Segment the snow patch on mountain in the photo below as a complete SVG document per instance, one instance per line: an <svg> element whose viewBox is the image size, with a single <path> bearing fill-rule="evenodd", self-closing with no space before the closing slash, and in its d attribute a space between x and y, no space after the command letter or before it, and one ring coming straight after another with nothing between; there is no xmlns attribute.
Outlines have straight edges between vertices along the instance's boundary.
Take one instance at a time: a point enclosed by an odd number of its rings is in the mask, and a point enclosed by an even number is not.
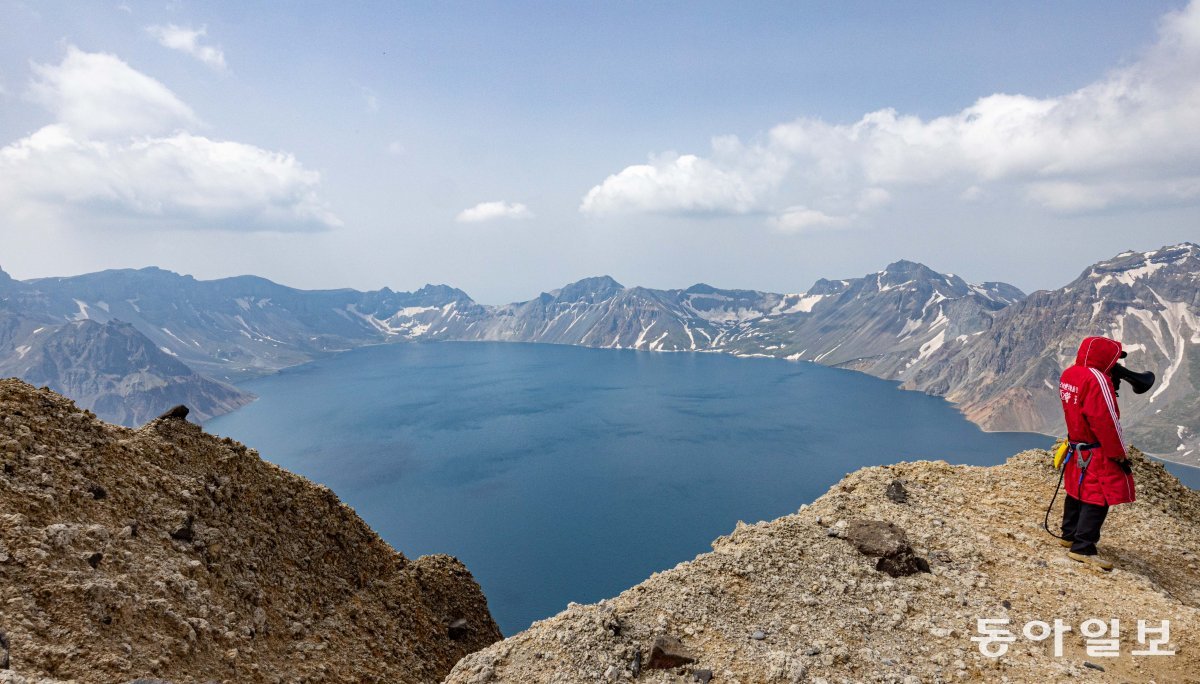
<svg viewBox="0 0 1200 684"><path fill-rule="evenodd" d="M784 315L798 313L811 313L815 305L829 296L825 294L805 295L789 295L776 308L771 311L771 314L775 314ZM793 297L797 297L796 302L786 308L782 308L788 300Z"/></svg>
<svg viewBox="0 0 1200 684"><path fill-rule="evenodd" d="M946 331L942 330L933 338L921 345L917 359L918 362L925 360L944 345L946 335Z"/></svg>
<svg viewBox="0 0 1200 684"><path fill-rule="evenodd" d="M78 299L73 299L78 308L78 312L72 316L68 316L66 320L73 321L77 321L86 320L91 318L88 304Z"/></svg>
<svg viewBox="0 0 1200 684"><path fill-rule="evenodd" d="M1185 328L1195 331L1200 331L1200 320L1188 310L1188 305L1183 302L1171 302L1167 301L1151 288L1148 288L1163 307L1161 315L1165 322L1172 339L1174 350L1174 354L1165 354L1170 360L1170 364L1163 374L1162 380L1155 392L1151 394L1149 401L1152 402L1168 388L1172 378L1183 362L1186 350ZM1192 337L1196 337L1195 332Z"/></svg>

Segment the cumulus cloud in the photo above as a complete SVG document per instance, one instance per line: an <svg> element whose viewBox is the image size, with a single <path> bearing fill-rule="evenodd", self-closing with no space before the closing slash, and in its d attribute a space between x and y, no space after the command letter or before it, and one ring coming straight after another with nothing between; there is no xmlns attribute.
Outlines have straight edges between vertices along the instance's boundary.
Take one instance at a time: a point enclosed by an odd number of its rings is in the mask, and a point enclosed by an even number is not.
<svg viewBox="0 0 1200 684"><path fill-rule="evenodd" d="M113 217L150 218L169 226L250 230L311 230L339 226L340 222L318 195L319 173L305 168L293 156L238 142L214 140L185 130L198 122L197 116L162 83L139 72L113 55L86 53L71 47L60 65L36 65L28 96L50 111L56 121L0 149L0 213L9 217L52 216L86 227L90 220Z"/></svg>
<svg viewBox="0 0 1200 684"><path fill-rule="evenodd" d="M1200 199L1200 7L1200 0L1195 0L1184 9L1163 17L1157 42L1133 62L1072 93L1045 98L1008 94L987 95L959 112L927 120L888 109L867 113L856 122L838 125L807 117L779 125L747 144L730 137L716 138L708 155L662 155L609 176L586 194L579 209L586 213L638 212L739 214L764 212L775 227L816 225L822 216L854 220L887 202L898 194L934 187L970 201L999 190L1055 212L1078 212L1166 201L1191 203Z"/></svg>
<svg viewBox="0 0 1200 684"><path fill-rule="evenodd" d="M154 25L146 27L146 31L159 42L162 46L188 54L215 69L222 71L226 69L226 63L223 51L219 46L203 45L200 40L206 36L206 27L203 26L197 29L169 24L167 25Z"/></svg>
<svg viewBox="0 0 1200 684"><path fill-rule="evenodd" d="M68 128L76 135L88 138L160 133L198 123L197 116L162 83L134 69L114 55L100 53L87 53L71 46L60 65L33 64L35 79L29 89L29 97L54 115L56 122Z"/></svg>
<svg viewBox="0 0 1200 684"><path fill-rule="evenodd" d="M773 150L764 146L746 147L733 135L713 139L711 158L671 153L652 157L647 164L631 166L611 176L587 193L580 207L581 211L594 214L632 211L702 213L746 213L754 210L762 204L768 191L780 182L787 171L789 161Z"/></svg>
<svg viewBox="0 0 1200 684"><path fill-rule="evenodd" d="M490 221L500 219L525 219L533 217L533 213L523 203L512 203L501 201L492 201L490 202L483 202L462 211L456 217L456 221L464 223L474 223Z"/></svg>

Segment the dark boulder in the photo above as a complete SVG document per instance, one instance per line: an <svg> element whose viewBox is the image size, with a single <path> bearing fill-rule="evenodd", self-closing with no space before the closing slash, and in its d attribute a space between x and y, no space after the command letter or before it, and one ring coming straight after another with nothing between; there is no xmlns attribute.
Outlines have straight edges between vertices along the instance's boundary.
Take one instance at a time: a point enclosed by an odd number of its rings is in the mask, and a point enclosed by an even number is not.
<svg viewBox="0 0 1200 684"><path fill-rule="evenodd" d="M166 419L172 419L185 420L190 411L188 407L184 405L176 405L156 418L159 420Z"/></svg>
<svg viewBox="0 0 1200 684"><path fill-rule="evenodd" d="M179 541L190 542L195 539L194 524L194 517L189 514L182 525L171 532L170 536L174 539Z"/></svg>
<svg viewBox="0 0 1200 684"><path fill-rule="evenodd" d="M682 643L678 638L670 636L659 636L654 640L646 667L652 669L670 669L695 662L695 657L686 651Z"/></svg>
<svg viewBox="0 0 1200 684"><path fill-rule="evenodd" d="M465 639L468 633L468 624L466 618L458 618L450 623L448 627L448 635L451 640L458 641Z"/></svg>
<svg viewBox="0 0 1200 684"><path fill-rule="evenodd" d="M876 520L851 520L847 526L841 537L855 546L857 550L865 555L878 558L875 569L894 577L906 576L922 572L931 572L927 560L916 555L908 541L905 531L893 523Z"/></svg>

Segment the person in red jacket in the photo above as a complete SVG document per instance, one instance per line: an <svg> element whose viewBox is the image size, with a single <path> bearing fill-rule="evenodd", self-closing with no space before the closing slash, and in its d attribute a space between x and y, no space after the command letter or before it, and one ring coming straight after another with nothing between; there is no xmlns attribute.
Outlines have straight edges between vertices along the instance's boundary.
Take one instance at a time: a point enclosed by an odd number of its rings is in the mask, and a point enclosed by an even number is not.
<svg viewBox="0 0 1200 684"><path fill-rule="evenodd" d="M1074 365L1064 371L1060 380L1060 396L1072 451L1064 466L1064 484L1066 495L1062 525L1064 544L1070 544L1069 558L1111 571L1112 563L1099 556L1096 545L1110 506L1135 501L1134 482L1120 423L1120 411L1111 371L1123 354L1120 342L1104 337L1087 337L1080 345Z"/></svg>

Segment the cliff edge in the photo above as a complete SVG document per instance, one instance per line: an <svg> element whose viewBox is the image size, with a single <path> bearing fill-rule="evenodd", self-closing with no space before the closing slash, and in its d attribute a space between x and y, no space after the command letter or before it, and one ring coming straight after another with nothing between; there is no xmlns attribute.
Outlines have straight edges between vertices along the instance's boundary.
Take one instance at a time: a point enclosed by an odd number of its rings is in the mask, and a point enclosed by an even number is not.
<svg viewBox="0 0 1200 684"><path fill-rule="evenodd" d="M263 461L255 452L229 439L218 438L181 419L161 418L135 430L106 424L59 395L12 379L0 381L0 681L17 683L56 680L110 683L150 677L176 682L427 682L440 680L462 656L501 638L481 591L467 569L453 557L433 556L410 560L389 546L329 490Z"/></svg>
<svg viewBox="0 0 1200 684"><path fill-rule="evenodd" d="M1200 682L1200 600L1200 494L1184 487L1159 464L1135 454L1138 502L1112 508L1099 549L1117 565L1110 574L1074 563L1040 525L1057 476L1046 451L1026 451L995 467L950 466L943 462L915 462L868 468L852 473L810 506L777 520L738 527L713 543L713 551L655 575L618 596L592 605L577 605L460 661L445 681L455 684L498 682L707 682L753 684L772 682L1049 682L1070 678L1098 682ZM1089 654L1081 632L1085 620L1119 620L1118 657ZM979 651L979 618L1008 619L1001 627L1016 637L1003 656L987 658ZM1055 655L1054 636L1038 641L1025 635L1026 624L1040 620L1052 631L1056 620L1063 621L1062 655ZM1138 621L1153 629L1169 621L1169 635L1158 649L1175 655L1133 655L1157 637L1147 631L1139 644ZM1035 623L1029 633L1042 637L1042 627ZM1061 514L1061 493L1052 520Z"/></svg>

